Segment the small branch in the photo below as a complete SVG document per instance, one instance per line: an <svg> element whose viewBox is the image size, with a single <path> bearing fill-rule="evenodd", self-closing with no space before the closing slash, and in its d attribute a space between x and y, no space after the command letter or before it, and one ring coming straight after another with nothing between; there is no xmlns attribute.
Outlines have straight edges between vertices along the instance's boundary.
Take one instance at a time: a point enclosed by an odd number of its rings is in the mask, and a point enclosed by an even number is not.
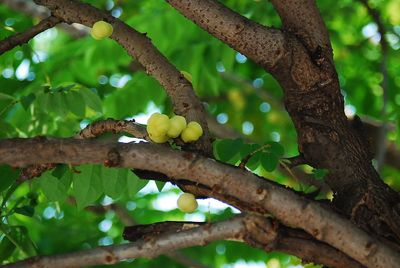
<svg viewBox="0 0 400 268"><path fill-rule="evenodd" d="M137 224L133 217L129 213L125 207L118 204L112 204L104 206L99 205L86 207L85 209L92 212L97 213L104 214L106 211L110 210L114 211L117 216L122 223L126 226L132 226ZM186 255L178 251L172 252L167 252L164 254L176 262L177 262L188 267L197 268L210 268L206 266L199 262L186 256ZM137 240L133 241L134 242Z"/></svg>
<svg viewBox="0 0 400 268"><path fill-rule="evenodd" d="M11 139L7 140L0 140L0 162L14 166L21 166L51 162L60 163L69 163L74 165L86 163L103 163L111 158L120 162L113 162L115 166L143 169L158 172L179 181L183 179L206 186L211 190L210 195L228 203L236 202L241 204L244 211L262 214L271 213L281 222L286 225L302 229L316 238L336 248L365 265L370 265L376 267L395 267L400 261L400 257L397 252L386 245L370 236L334 212L322 206L317 202L306 199L285 188L267 180L258 177L251 173L192 153L176 151L169 148L148 143L130 144L111 143L95 140L55 139L50 140L36 139Z"/></svg>
<svg viewBox="0 0 400 268"><path fill-rule="evenodd" d="M16 11L18 11L30 16L39 18L43 19L51 15L47 8L37 5L31 0L0 0L0 3L4 4ZM60 28L75 38L80 38L86 36L89 32L88 28L79 24L75 24L69 25L64 23L60 23L60 24L56 26Z"/></svg>
<svg viewBox="0 0 400 268"><path fill-rule="evenodd" d="M9 50L19 45L26 43L35 36L40 33L46 30L55 26L56 24L60 23L60 19L59 19L55 17L51 16L43 20L38 24L32 27L26 31L9 37L1 41L0 42L0 55Z"/></svg>
<svg viewBox="0 0 400 268"><path fill-rule="evenodd" d="M137 124L133 119L132 121L122 120L107 119L105 120L94 122L90 124L80 131L75 137L77 139L89 139L97 137L105 133L111 132L115 134L118 133L126 133L131 135L137 138L146 140L150 141L146 130L144 126Z"/></svg>
<svg viewBox="0 0 400 268"><path fill-rule="evenodd" d="M102 247L71 253L48 256L36 257L4 266L5 267L64 267L77 267L106 264L114 264L123 260L142 257L147 258L154 258L160 255L177 249L200 245L206 245L213 241L228 239L240 239L246 230L246 226L242 217L238 217L232 220L216 223L211 225L203 226L176 233L177 232L168 233L158 236L146 239L139 240L132 243Z"/></svg>

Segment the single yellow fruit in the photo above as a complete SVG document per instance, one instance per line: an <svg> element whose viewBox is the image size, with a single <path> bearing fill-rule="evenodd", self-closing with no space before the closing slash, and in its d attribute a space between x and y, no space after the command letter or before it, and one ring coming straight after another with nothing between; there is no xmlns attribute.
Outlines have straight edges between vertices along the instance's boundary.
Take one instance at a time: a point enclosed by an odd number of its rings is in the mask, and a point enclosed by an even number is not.
<svg viewBox="0 0 400 268"><path fill-rule="evenodd" d="M191 213L195 211L197 209L198 205L194 195L189 193L184 193L178 198L177 203L178 207L182 212L187 213Z"/></svg>
<svg viewBox="0 0 400 268"><path fill-rule="evenodd" d="M246 101L242 94L240 90L236 89L232 90L231 89L228 93L228 98L233 105L236 110L241 110L245 107L246 103Z"/></svg>
<svg viewBox="0 0 400 268"><path fill-rule="evenodd" d="M154 136L165 136L170 126L170 119L166 115L158 113L153 113L147 122L147 131L150 135L150 133Z"/></svg>
<svg viewBox="0 0 400 268"><path fill-rule="evenodd" d="M187 127L182 131L181 136L182 139L185 143L197 141L201 136L204 133L200 124L194 121L193 121L189 123L188 123Z"/></svg>
<svg viewBox="0 0 400 268"><path fill-rule="evenodd" d="M279 268L281 267L280 262L279 260L275 258L271 258L267 263L267 268Z"/></svg>
<svg viewBox="0 0 400 268"><path fill-rule="evenodd" d="M191 83L192 83L192 75L189 73L185 71L181 71L181 73L185 78L187 80Z"/></svg>
<svg viewBox="0 0 400 268"><path fill-rule="evenodd" d="M97 21L97 22L93 24L91 32L92 37L97 40L101 40L106 38L112 35L113 31L113 26L110 24L104 21Z"/></svg>
<svg viewBox="0 0 400 268"><path fill-rule="evenodd" d="M186 127L187 123L186 124L186 119L182 116L174 115L170 120L170 126L167 132L167 135L172 138L177 138Z"/></svg>
<svg viewBox="0 0 400 268"><path fill-rule="evenodd" d="M164 143L166 142L171 138L169 137L168 136L164 134L165 135L155 135L150 132L149 131L149 136L152 141L156 143Z"/></svg>

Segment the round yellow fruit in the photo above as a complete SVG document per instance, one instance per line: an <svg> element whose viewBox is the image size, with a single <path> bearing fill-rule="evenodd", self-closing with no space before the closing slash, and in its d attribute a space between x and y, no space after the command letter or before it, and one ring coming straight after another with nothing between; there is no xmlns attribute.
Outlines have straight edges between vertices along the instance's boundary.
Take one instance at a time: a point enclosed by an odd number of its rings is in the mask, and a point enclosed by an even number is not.
<svg viewBox="0 0 400 268"><path fill-rule="evenodd" d="M97 21L97 22L93 24L91 32L92 37L97 40L101 40L106 38L112 35L113 31L113 26L110 24L104 21Z"/></svg>
<svg viewBox="0 0 400 268"><path fill-rule="evenodd" d="M149 131L149 136L152 141L156 143L164 143L166 142L171 138L169 137L168 136L164 134L165 135L155 135L150 132Z"/></svg>
<svg viewBox="0 0 400 268"><path fill-rule="evenodd" d="M184 193L178 198L177 203L178 207L182 212L187 213L191 213L195 211L197 209L198 205L194 195L189 193Z"/></svg>
<svg viewBox="0 0 400 268"><path fill-rule="evenodd" d="M187 127L182 131L181 136L182 139L185 143L197 141L201 136L204 133L200 124L194 121L193 121L189 123L188 123Z"/></svg>
<svg viewBox="0 0 400 268"><path fill-rule="evenodd" d="M271 258L267 263L267 268L279 268L281 267L280 262L279 260L275 258Z"/></svg>
<svg viewBox="0 0 400 268"><path fill-rule="evenodd" d="M169 117L163 114L157 113L153 113L147 122L147 131L150 135L150 133L154 136L161 136L166 135L167 132L170 126L170 121Z"/></svg>
<svg viewBox="0 0 400 268"><path fill-rule="evenodd" d="M186 124L186 120L183 116L175 115L170 120L170 126L167 132L167 135L172 138L175 138L179 136L186 127L187 123Z"/></svg>

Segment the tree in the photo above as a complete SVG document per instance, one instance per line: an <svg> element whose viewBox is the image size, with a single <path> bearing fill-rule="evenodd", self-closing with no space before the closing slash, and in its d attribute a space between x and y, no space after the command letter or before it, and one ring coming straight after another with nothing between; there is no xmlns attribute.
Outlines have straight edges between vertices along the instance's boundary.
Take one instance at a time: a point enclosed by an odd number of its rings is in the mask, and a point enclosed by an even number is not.
<svg viewBox="0 0 400 268"><path fill-rule="evenodd" d="M127 259L158 256L165 253L172 260L187 266L204 267L191 258L216 266L212 253L232 250L234 256L225 255L225 261L266 258L259 251L243 249L241 244L224 243L180 251L173 251L218 240L237 240L267 252L281 252L297 256L304 261L334 267L397 267L399 262L400 214L399 180L391 179L392 189L381 178L394 178L399 174L395 136L390 121L396 121L400 105L394 88L399 86L394 74L398 63L399 29L388 25L399 23L399 17L391 11L398 5L394 0L380 5L364 0L353 3L343 1L335 2L344 14L330 13L332 3L321 3L321 13L313 0L255 2L199 0L137 1L133 3L119 1L35 0L36 5L28 1L2 0L1 13L7 13L6 27L18 29L18 34L8 33L0 43L2 73L0 149L2 211L0 256L5 263L14 262L18 266L30 265L60 267L112 264ZM178 210L162 213L146 208L157 195L137 193L150 179L156 180L159 190L167 181L200 198L213 197L237 208L242 214L237 215L229 208L220 215L211 213L208 222L167 221L185 218ZM201 124L204 133L196 143L185 143L179 138L165 144L152 144L144 125L128 119L148 109L150 103L170 115L174 113ZM112 40L97 41L89 37L82 37L96 21L105 21L113 26ZM124 134L151 142L121 143L117 141ZM38 34L60 24L62 28L33 39ZM21 11L43 19L35 25ZM125 228L123 235L130 243L121 243L122 224L134 226ZM382 119L378 128L366 116ZM346 117L345 108L362 116ZM271 258L283 260L288 255L274 254ZM142 260L134 260L142 265L156 265ZM105 238L97 228L97 224L108 234ZM101 236L101 244L108 247L94 247ZM240 125L247 136L237 133ZM19 11L10 15L10 7ZM195 251L205 253L201 259ZM49 255L21 260L36 255ZM351 105L345 103L343 93ZM332 44L335 48L335 65ZM77 204L78 211L70 205Z"/></svg>

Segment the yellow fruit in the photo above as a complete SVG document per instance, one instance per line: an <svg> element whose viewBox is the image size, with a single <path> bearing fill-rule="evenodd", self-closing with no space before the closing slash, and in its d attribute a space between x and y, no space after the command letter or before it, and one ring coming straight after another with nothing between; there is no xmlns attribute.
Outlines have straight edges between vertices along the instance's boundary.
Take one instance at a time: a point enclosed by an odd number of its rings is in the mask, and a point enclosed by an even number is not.
<svg viewBox="0 0 400 268"><path fill-rule="evenodd" d="M147 122L147 129L148 133L152 133L155 136L159 136L166 135L167 132L170 126L170 121L168 117L168 116L158 113L153 113Z"/></svg>
<svg viewBox="0 0 400 268"><path fill-rule="evenodd" d="M172 138L177 138L186 127L187 123L186 124L186 120L183 116L179 116L177 115L170 118L170 126L167 132L167 135Z"/></svg>
<svg viewBox="0 0 400 268"><path fill-rule="evenodd" d="M155 135L149 132L149 136L152 141L156 143L164 143L168 141L170 137L168 137L168 136L164 134L165 135Z"/></svg>
<svg viewBox="0 0 400 268"><path fill-rule="evenodd" d="M191 213L195 211L197 209L198 205L194 195L189 193L184 193L178 198L177 203L179 209L183 212L187 213Z"/></svg>
<svg viewBox="0 0 400 268"><path fill-rule="evenodd" d="M200 124L194 121L193 121L189 123L188 123L187 127L182 131L181 136L182 139L185 143L197 141L201 136L204 133Z"/></svg>
<svg viewBox="0 0 400 268"><path fill-rule="evenodd" d="M97 22L93 24L91 32L92 37L97 40L101 40L106 38L112 35L113 31L113 26L110 24L104 21L97 21Z"/></svg>
<svg viewBox="0 0 400 268"><path fill-rule="evenodd" d="M279 268L281 267L280 262L279 260L275 258L271 258L267 263L267 268Z"/></svg>
<svg viewBox="0 0 400 268"><path fill-rule="evenodd" d="M241 110L245 107L246 103L246 101L242 94L240 90L234 89L236 90L230 90L228 93L228 98L233 105L236 110Z"/></svg>
<svg viewBox="0 0 400 268"><path fill-rule="evenodd" d="M181 73L186 79L187 80L191 83L192 83L192 75L189 73L185 71L181 71Z"/></svg>

